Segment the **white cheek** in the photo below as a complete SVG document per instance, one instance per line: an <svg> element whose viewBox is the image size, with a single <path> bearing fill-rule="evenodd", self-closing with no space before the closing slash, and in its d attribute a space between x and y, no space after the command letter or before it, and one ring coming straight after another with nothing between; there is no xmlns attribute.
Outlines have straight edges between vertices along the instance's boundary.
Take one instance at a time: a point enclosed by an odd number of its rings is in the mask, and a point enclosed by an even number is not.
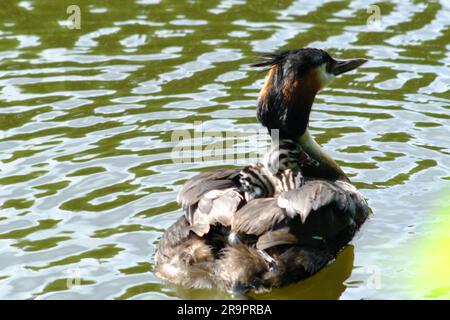
<svg viewBox="0 0 450 320"><path fill-rule="evenodd" d="M334 75L326 71L326 65L324 64L319 67L319 76L321 84L321 88L325 87L333 81L335 77Z"/></svg>

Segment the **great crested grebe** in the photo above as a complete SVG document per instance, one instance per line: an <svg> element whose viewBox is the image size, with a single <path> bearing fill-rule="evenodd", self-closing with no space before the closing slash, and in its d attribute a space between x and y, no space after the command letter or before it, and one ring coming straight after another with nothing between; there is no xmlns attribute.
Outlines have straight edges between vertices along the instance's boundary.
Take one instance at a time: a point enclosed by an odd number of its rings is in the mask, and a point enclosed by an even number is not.
<svg viewBox="0 0 450 320"><path fill-rule="evenodd" d="M257 114L259 120L270 132L275 129L279 130L281 140L279 148L273 146L264 164L250 165L242 169L227 169L202 173L194 177L184 185L178 196L178 201L186 212L162 236L155 254L155 272L159 277L184 286L199 288L218 287L238 295L249 291L262 292L303 279L317 272L334 259L341 249L345 247L369 215L368 205L336 162L316 143L307 130L311 108L317 92L331 82L335 76L354 69L367 61L363 59L336 60L323 50L306 48L265 56L264 61L253 66L270 68L258 99ZM273 169L276 159L280 165Z"/></svg>

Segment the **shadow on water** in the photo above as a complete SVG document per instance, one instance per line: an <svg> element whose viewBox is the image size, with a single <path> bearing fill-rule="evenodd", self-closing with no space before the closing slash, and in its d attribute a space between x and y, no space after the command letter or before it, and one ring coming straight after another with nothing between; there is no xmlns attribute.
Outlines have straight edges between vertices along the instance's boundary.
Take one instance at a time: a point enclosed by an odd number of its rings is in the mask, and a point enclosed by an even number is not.
<svg viewBox="0 0 450 320"><path fill-rule="evenodd" d="M251 294L249 298L256 299L280 299L303 300L314 300L318 299L325 300L335 300L339 299L346 288L345 282L350 276L352 272L354 260L354 245L349 245L340 253L335 261L313 276L307 279L294 284L289 285L283 288L275 289L268 293L255 294ZM230 299L231 297L225 293L214 291L216 290L191 290L176 286L175 291L177 296L183 299Z"/></svg>
<svg viewBox="0 0 450 320"><path fill-rule="evenodd" d="M444 297L448 285L439 283L443 277L437 277L435 286L405 278L421 279L431 263L430 254L443 249L441 237L417 254L423 238L433 239L443 222L429 211L434 196L450 181L450 145L448 123L450 118L449 75L450 1L404 0L400 1L268 0L237 1L231 0L192 1L167 0L75 1L81 11L81 29L67 29L67 8L74 1L3 1L0 12L0 263L0 299L159 299L228 297L217 293L174 289L156 277L151 271L150 262L158 238L182 213L175 200L182 183L198 172L245 164L255 159L248 157L241 162L225 159L175 163L171 153L175 144L171 137L177 130L185 130L192 136L188 141L196 144L194 122L201 120L203 132L222 134L216 139L204 141L204 146L227 141L226 134L248 137L252 144L258 139L267 144L269 136L257 134L261 127L255 117L255 103L265 75L248 67L263 52L310 46L326 49L337 58L364 57L370 61L357 71L342 76L318 94L311 116L311 133L338 162L366 197L376 213L353 242L357 268L353 266L353 247L347 248L334 263L310 279L267 294L253 295L257 299L287 298L366 299L371 298ZM241 156L253 152L239 140L225 146L226 154ZM377 270L381 279L379 291L367 286L368 270ZM381 17L379 28L367 24L372 6L379 6ZM416 267L420 259L428 263ZM439 234L448 239L448 231Z"/></svg>
<svg viewBox="0 0 450 320"><path fill-rule="evenodd" d="M339 254L336 260L312 277L294 284L278 289L276 289L267 294L260 294L253 296L258 299L308 299L312 300L317 299L335 300L340 298L346 287L344 283L350 276L352 272L354 261L354 245L349 245Z"/></svg>

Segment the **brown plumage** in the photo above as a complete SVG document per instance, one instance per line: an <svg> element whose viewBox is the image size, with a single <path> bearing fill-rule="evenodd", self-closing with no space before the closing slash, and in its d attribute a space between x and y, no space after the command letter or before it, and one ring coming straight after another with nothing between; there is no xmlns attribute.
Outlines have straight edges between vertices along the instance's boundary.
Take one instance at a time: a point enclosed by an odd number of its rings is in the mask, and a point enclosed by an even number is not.
<svg viewBox="0 0 450 320"><path fill-rule="evenodd" d="M182 207L186 213L186 217L189 222L192 222L194 213L198 206L200 200L207 192L214 190L224 190L230 188L237 188L239 185L239 174L241 170L240 168L232 169L222 169L199 173L184 184L177 197L177 201Z"/></svg>
<svg viewBox="0 0 450 320"><path fill-rule="evenodd" d="M245 201L243 196L239 190L235 188L229 188L231 189L219 190L214 190L210 191L203 196L198 203L198 207L193 216L191 226L191 230L200 236L208 233L212 225L218 224L225 227L230 227L232 220L234 214Z"/></svg>
<svg viewBox="0 0 450 320"><path fill-rule="evenodd" d="M366 202L359 192L349 183L340 181L332 182L319 179L309 179L300 187L282 194L278 198L256 199L251 201L234 215L231 230L236 233L256 236L256 247L260 249L268 249L271 243L275 245L293 243L295 238L298 244L310 244L330 250L329 254L336 254L351 238L365 220L370 213ZM348 235L340 239L339 235Z"/></svg>
<svg viewBox="0 0 450 320"><path fill-rule="evenodd" d="M177 199L186 213L162 235L155 256L155 270L159 277L181 285L196 288L216 287L233 293L264 292L311 276L329 264L350 241L369 215L370 210L364 198L351 183L336 161L314 141L307 130L311 108L317 92L331 82L335 76L354 69L364 63L366 59L336 60L323 50L308 48L267 55L255 67L270 67L258 100L257 115L259 120L269 131L280 130L280 138L294 140L286 145L291 151L282 156L278 155L283 167L278 171L272 166L251 165L240 169L226 169L199 174L186 183L181 190ZM292 154L297 157L295 169L290 166ZM306 180L291 178L302 175ZM282 157L290 161L281 161ZM297 148L304 154L299 154Z"/></svg>
<svg viewBox="0 0 450 320"><path fill-rule="evenodd" d="M158 249L155 254L155 274L161 278L180 285L193 288L211 288L214 284L214 280L212 277L215 258L212 248L208 245L206 240L191 232L190 228L185 216L182 216L164 233L159 242Z"/></svg>

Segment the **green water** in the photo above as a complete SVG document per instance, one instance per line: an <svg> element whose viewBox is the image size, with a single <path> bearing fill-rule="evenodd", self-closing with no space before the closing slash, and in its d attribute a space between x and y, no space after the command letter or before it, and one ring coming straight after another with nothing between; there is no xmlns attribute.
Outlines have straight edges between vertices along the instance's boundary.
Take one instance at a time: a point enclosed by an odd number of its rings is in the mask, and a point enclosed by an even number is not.
<svg viewBox="0 0 450 320"><path fill-rule="evenodd" d="M337 261L311 279L255 298L315 298L338 299L449 298L450 279L448 268L441 268L440 282L418 284L431 269L418 267L418 263L433 258L423 246L450 213L434 203L448 200L448 193L442 193L450 179L449 141L450 97L450 3L446 1L244 1L236 0L184 1L180 0L64 1L2 1L0 9L0 299L158 299L227 297L215 292L177 288L164 283L153 275L152 255L159 236L181 213L174 199L183 181L199 171L242 164L232 160L213 160L180 164L172 161L173 133L181 129L193 132L193 121L202 121L203 131L222 133L215 142L227 139L225 133L246 136L252 141L262 138L255 116L255 102L265 74L247 67L261 52L309 46L324 48L339 58L364 57L371 61L358 70L335 80L333 84L318 95L311 118L311 132L337 160L368 199L375 214ZM68 29L66 8L73 4L78 5L81 13L80 29ZM370 4L379 6L381 17L379 25L366 23L374 11ZM249 151L237 142L225 150L245 157ZM448 240L431 252L448 252Z"/></svg>

